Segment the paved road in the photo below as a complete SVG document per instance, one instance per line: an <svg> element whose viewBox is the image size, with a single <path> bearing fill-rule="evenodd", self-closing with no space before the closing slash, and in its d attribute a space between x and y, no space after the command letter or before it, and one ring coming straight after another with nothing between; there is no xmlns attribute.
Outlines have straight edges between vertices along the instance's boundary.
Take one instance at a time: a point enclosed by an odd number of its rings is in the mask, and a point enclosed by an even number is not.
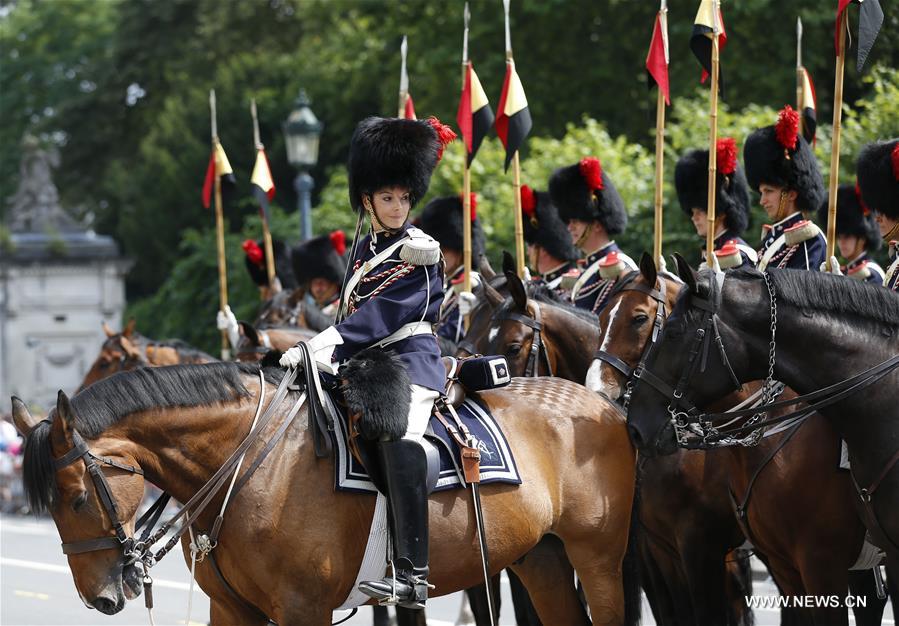
<svg viewBox="0 0 899 626"><path fill-rule="evenodd" d="M0 516L0 622L3 626L26 625L122 625L145 626L150 623L141 598L127 604L123 611L111 617L87 609L79 599L64 557L59 546L59 538L51 521L22 517ZM174 553L154 568L155 625L184 625L187 612L189 581L189 572L178 552ZM429 600L429 626L453 626L458 615L461 600L460 593ZM191 624L207 624L209 612L208 598L196 588L193 593L193 606ZM499 626L515 626L508 585L503 583L503 608ZM757 626L773 626L779 623L779 612L775 610L756 610ZM371 626L371 608L364 608L346 624L350 626ZM755 593L761 595L777 593L770 581L762 581L755 584ZM654 626L648 606L644 603L644 624ZM883 624L887 626L896 625L889 606ZM334 614L336 619L346 614Z"/></svg>

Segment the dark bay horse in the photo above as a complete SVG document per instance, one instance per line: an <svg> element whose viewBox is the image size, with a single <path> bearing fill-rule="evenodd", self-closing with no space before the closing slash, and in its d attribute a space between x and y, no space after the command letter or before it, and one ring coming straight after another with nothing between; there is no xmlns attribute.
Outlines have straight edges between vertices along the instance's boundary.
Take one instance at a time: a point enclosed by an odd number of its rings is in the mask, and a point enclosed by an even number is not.
<svg viewBox="0 0 899 626"><path fill-rule="evenodd" d="M317 332L307 328L293 327L274 327L258 328L246 322L240 322L240 340L235 350L235 359L242 362L261 361L267 352L274 350L283 352L294 346L298 341L311 339Z"/></svg>
<svg viewBox="0 0 899 626"><path fill-rule="evenodd" d="M763 558L784 595L819 595L844 594L848 583L859 595L870 590L873 580L869 572L846 573L858 557L865 529L852 507L851 483L847 471L839 469L839 439L827 423L819 419L809 419L796 431L764 439L755 448L735 446L705 451L681 450L672 457L653 457L658 463L670 458L679 463L685 457L706 456L707 476L719 484L723 478L731 495L723 496L719 485L705 484L706 498L713 496L730 509L729 498L740 510L735 512L741 519L746 533ZM671 274L657 272L649 255L643 255L639 272L628 276L609 297L610 304L602 316L602 349L623 361L628 368L635 369L650 344L657 311L671 311L683 283ZM588 387L616 398L623 394L629 379L606 358L591 365ZM858 623L879 624L884 604L870 594L867 610L855 610ZM846 623L846 611L829 609L812 615L816 623ZM717 404L727 408L746 398L748 393L733 393ZM796 397L792 390L785 390L782 399ZM730 546L718 544L719 556ZM715 547L710 541L707 550L714 553Z"/></svg>
<svg viewBox="0 0 899 626"><path fill-rule="evenodd" d="M180 340L155 341L142 335L135 330L135 320L131 319L121 332L116 333L104 322L103 329L107 337L102 346L100 353L86 374L78 391L95 382L118 372L146 366L152 367L190 363L208 363L218 360Z"/></svg>
<svg viewBox="0 0 899 626"><path fill-rule="evenodd" d="M503 427L523 478L521 486L485 485L482 491L492 571L512 566L528 588L544 623L590 624L570 582L573 566L583 584L594 624L620 624L625 619L621 569L626 547L633 495L635 459L621 411L580 386L557 379L515 379L508 387L478 394ZM94 458L103 457L102 470L126 533L132 534L145 476L184 503L212 476L248 433L264 383L270 397L284 370L265 368L266 382L261 384L259 364L217 364L147 368L117 374L84 390L69 401L62 392L47 422L34 423L21 402L13 401L15 425L27 436L25 451L25 489L37 509L48 508L65 543L115 535L93 477L80 457L58 469L53 461L70 453L80 433ZM357 573L374 508L374 497L333 491L333 460L316 458L304 408L241 492L231 501L213 557L240 600L231 595L212 571L208 558L197 566L197 581L211 599L212 624L301 624L324 626L349 593ZM473 586L481 577L473 510L465 491L445 491L430 496L431 581L438 596ZM124 562L123 548L103 546L96 550L67 556L78 592L87 604L111 615L139 591L137 568ZM197 529L209 529L225 495L220 492L196 522ZM279 425L275 419L246 454L253 459ZM297 392L290 392L275 412L280 417L294 404ZM548 534L557 536L565 553L541 539ZM519 560L536 547L550 553ZM143 475L122 468L139 468Z"/></svg>
<svg viewBox="0 0 899 626"><path fill-rule="evenodd" d="M731 512L723 475L708 471L702 452L673 459L641 459L640 496L636 511L642 532L637 535L642 581L657 622L685 624L735 623L751 616L742 598L751 591L751 577L743 563L732 562L726 578L724 556L727 551L743 543L744 539ZM513 376L554 375L582 383L599 344L599 317L561 302L555 294L543 287L525 286L513 271L506 273L506 287L512 295L506 300L487 291L484 307L477 308L465 343L471 343L470 352L506 355ZM713 547L719 544L725 548L716 552ZM710 557L716 565L708 568Z"/></svg>

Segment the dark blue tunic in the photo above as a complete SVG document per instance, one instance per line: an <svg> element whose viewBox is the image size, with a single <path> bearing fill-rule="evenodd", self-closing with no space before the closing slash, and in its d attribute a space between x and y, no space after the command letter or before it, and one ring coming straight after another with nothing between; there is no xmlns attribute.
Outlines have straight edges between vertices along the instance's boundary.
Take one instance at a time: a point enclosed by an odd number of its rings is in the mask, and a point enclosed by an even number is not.
<svg viewBox="0 0 899 626"><path fill-rule="evenodd" d="M464 274L464 266L460 266L452 275L447 278L445 287L446 293L440 313L438 324L437 334L442 337L454 343L458 343L465 337L465 330L459 310L457 294L452 289L452 283Z"/></svg>
<svg viewBox="0 0 899 626"><path fill-rule="evenodd" d="M537 275L531 280L537 285L544 285L564 300L570 300L570 291L562 287L562 284L564 275L571 270L578 268L575 262L567 262L551 271L541 275Z"/></svg>
<svg viewBox="0 0 899 626"><path fill-rule="evenodd" d="M889 255L890 263L886 271L886 275L883 285L892 291L899 292L899 242L891 242L890 244Z"/></svg>
<svg viewBox="0 0 899 626"><path fill-rule="evenodd" d="M754 267L757 261L757 255L755 251L741 236L730 230L726 230L725 232L715 238L714 243L715 250L721 250L725 244L731 241L735 242L739 249L742 261L741 264L727 269L734 269L746 267ZM705 260L705 249L703 248L701 254L702 259ZM752 255L750 257L750 250Z"/></svg>
<svg viewBox="0 0 899 626"><path fill-rule="evenodd" d="M777 249L773 253L765 268L758 269L775 268L805 269L813 271L818 271L826 256L826 241L823 235L819 232L816 236L792 246L788 246L781 238L787 230L795 226L804 220L802 214L798 212L771 226L766 226L766 231L762 240L762 245L759 251L759 263L762 263L763 258L771 247L777 245Z"/></svg>
<svg viewBox="0 0 899 626"><path fill-rule="evenodd" d="M844 275L854 278L858 272L863 272L864 278L859 277L859 279L882 287L884 283L884 271L878 264L869 258L867 250L841 268Z"/></svg>
<svg viewBox="0 0 899 626"><path fill-rule="evenodd" d="M622 252L615 242L611 241L585 259L585 272L592 271L592 275L580 285L576 285L571 295L572 302L578 307L595 313L601 310L607 299L608 295L617 280L602 278L598 265L608 254L614 251L618 253L620 260L633 269L638 269L632 259Z"/></svg>
<svg viewBox="0 0 899 626"><path fill-rule="evenodd" d="M351 296L350 314L335 327L345 342L335 348L335 359L342 363L358 352L390 336L406 324L420 320L429 325L437 322L444 294L441 265L414 266L402 261L397 250L388 260L371 270L358 284ZM440 392L445 388L445 372L436 338L433 334L422 334L409 337L385 347L398 355L406 367L412 383ZM402 234L391 236L380 232L374 245L370 234L362 240L352 267L358 267L397 241ZM406 223L403 232L410 227Z"/></svg>

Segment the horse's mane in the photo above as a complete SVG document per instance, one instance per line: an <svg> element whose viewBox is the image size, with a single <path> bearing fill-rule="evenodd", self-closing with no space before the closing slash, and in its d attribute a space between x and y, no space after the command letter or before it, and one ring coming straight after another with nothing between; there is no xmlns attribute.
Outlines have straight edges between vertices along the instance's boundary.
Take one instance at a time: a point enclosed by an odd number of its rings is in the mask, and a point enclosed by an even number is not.
<svg viewBox="0 0 899 626"><path fill-rule="evenodd" d="M899 326L899 296L888 290L824 272L787 269L771 269L769 273L777 294L777 299L797 308L853 317L858 317L892 326ZM728 276L740 280L762 280L762 273L754 269L733 270Z"/></svg>
<svg viewBox="0 0 899 626"><path fill-rule="evenodd" d="M599 321L598 317L590 311L578 307L571 303L560 298L559 294L544 284L538 283L527 286L527 292L529 297L539 302L549 304L565 311L594 326L598 325Z"/></svg>
<svg viewBox="0 0 899 626"><path fill-rule="evenodd" d="M117 373L91 385L71 398L75 428L87 439L95 438L108 428L131 414L157 408L192 407L236 400L250 395L241 377L247 375L257 375L262 366L267 382L279 384L285 373L283 369L269 366L267 361L260 363L215 363L142 368ZM56 476L50 439L51 423L46 420L37 424L26 437L23 470L24 488L32 510L39 512L47 510L56 494Z"/></svg>

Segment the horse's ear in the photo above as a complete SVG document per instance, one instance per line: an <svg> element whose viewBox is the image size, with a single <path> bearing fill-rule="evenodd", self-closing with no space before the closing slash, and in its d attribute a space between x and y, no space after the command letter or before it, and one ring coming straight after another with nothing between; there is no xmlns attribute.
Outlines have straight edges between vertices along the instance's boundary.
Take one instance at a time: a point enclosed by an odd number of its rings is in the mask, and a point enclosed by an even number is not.
<svg viewBox="0 0 899 626"><path fill-rule="evenodd" d="M655 286L657 279L657 270L656 265L650 254L644 251L640 259L639 267L642 275L650 286Z"/></svg>
<svg viewBox="0 0 899 626"><path fill-rule="evenodd" d="M260 344L258 333L254 326L248 322L244 321L239 321L238 323L241 334L249 340L254 347L258 347Z"/></svg>
<svg viewBox="0 0 899 626"><path fill-rule="evenodd" d="M74 426L74 412L72 408L68 396L61 390L59 390L55 415L53 419L53 428L58 429L57 433L63 437L70 445L73 441L72 434Z"/></svg>
<svg viewBox="0 0 899 626"><path fill-rule="evenodd" d="M33 428L40 422L40 418L33 417L24 402L16 396L12 396L11 400L12 404L12 414L14 423L18 431L23 437L27 437Z"/></svg>
<svg viewBox="0 0 899 626"><path fill-rule="evenodd" d="M300 287L293 290L290 294L288 301L289 306L296 306L302 301L305 296L305 288Z"/></svg>
<svg viewBox="0 0 899 626"><path fill-rule="evenodd" d="M691 292L696 293L698 276L697 274L690 265L679 253L675 253L674 256L678 275L685 283L689 288Z"/></svg>
<svg viewBox="0 0 899 626"><path fill-rule="evenodd" d="M144 360L144 356L131 340L123 334L119 342L128 357L139 360Z"/></svg>
<svg viewBox="0 0 899 626"><path fill-rule="evenodd" d="M517 309L523 312L527 312L527 304L528 298L524 284L515 271L507 271L505 273L507 280L507 284L510 290L510 292Z"/></svg>
<svg viewBox="0 0 899 626"><path fill-rule="evenodd" d="M125 328L121 334L125 337L131 337L134 332L136 324L136 319L132 317L129 320Z"/></svg>
<svg viewBox="0 0 899 626"><path fill-rule="evenodd" d="M503 253L502 269L504 274L508 275L510 272L517 274L517 270L514 258L509 252L504 250Z"/></svg>
<svg viewBox="0 0 899 626"><path fill-rule="evenodd" d="M103 321L102 324L102 328L107 338L111 338L112 337L116 334L106 322L107 321Z"/></svg>
<svg viewBox="0 0 899 626"><path fill-rule="evenodd" d="M478 270L484 279L488 281L492 279L496 276L496 272L494 271L487 258L486 255L480 255L478 266Z"/></svg>

